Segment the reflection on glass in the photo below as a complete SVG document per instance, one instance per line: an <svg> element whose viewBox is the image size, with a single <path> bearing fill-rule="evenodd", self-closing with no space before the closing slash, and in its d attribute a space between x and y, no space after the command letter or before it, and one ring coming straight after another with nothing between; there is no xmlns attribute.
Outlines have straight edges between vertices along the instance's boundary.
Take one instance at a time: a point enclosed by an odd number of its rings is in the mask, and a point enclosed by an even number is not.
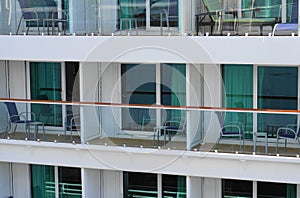
<svg viewBox="0 0 300 198"><path fill-rule="evenodd" d="M146 104L151 105L156 103L156 88L155 65L149 65L143 64L139 65L131 64L122 64L121 68L122 80L122 104ZM122 108L122 125L123 129L132 130L144 131L149 130L153 131L156 121L156 111L154 110L139 108Z"/></svg>
<svg viewBox="0 0 300 198"><path fill-rule="evenodd" d="M59 167L59 171L58 169L59 175L59 192L60 198L80 198L82 197L81 178L81 169L79 168L63 167Z"/></svg>
<svg viewBox="0 0 300 198"><path fill-rule="evenodd" d="M31 99L36 100L55 100L60 101L61 99L62 86L61 83L61 63L33 62L30 62L30 85ZM56 126L62 126L62 105L44 104L31 104L32 111L37 117L37 121L43 122L47 125Z"/></svg>
<svg viewBox="0 0 300 198"><path fill-rule="evenodd" d="M163 193L162 197L171 197L182 198L186 198L186 178L185 176L169 175L162 175L162 193Z"/></svg>
<svg viewBox="0 0 300 198"><path fill-rule="evenodd" d="M39 165L31 165L31 176L32 194L32 198L55 198L55 185L54 172L54 168L53 166Z"/></svg>
<svg viewBox="0 0 300 198"><path fill-rule="evenodd" d="M294 184L275 183L267 182L257 182L257 197L260 198L272 197L275 198L283 197L290 198L296 198L296 185Z"/></svg>
<svg viewBox="0 0 300 198"><path fill-rule="evenodd" d="M223 74L222 74L224 86L224 107L229 108L253 108L253 65L224 65L222 70ZM238 121L244 125L245 135L249 135L246 133L248 132L252 133L252 128L253 118L252 113L245 113L227 112L225 118L225 123L234 122Z"/></svg>
<svg viewBox="0 0 300 198"><path fill-rule="evenodd" d="M223 179L222 182L222 197L225 198L249 198L253 197L253 186L252 181L241 180Z"/></svg>
<svg viewBox="0 0 300 198"><path fill-rule="evenodd" d="M297 67L258 67L258 109L274 109L293 110L297 110L298 84L298 71ZM269 136L276 136L276 132L277 128L281 126L285 126L288 124L297 124L297 117L294 115L268 114L259 114L258 123L258 131L267 131Z"/></svg>
<svg viewBox="0 0 300 198"><path fill-rule="evenodd" d="M124 198L135 197L158 197L157 180L157 174L143 173L128 172L124 172L123 175L123 188Z"/></svg>

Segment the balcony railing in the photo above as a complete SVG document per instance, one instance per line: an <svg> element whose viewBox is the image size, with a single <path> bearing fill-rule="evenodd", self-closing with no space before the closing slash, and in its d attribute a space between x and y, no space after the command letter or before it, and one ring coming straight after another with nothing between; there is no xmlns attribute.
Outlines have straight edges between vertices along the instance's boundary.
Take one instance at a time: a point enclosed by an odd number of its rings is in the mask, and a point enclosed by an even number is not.
<svg viewBox="0 0 300 198"><path fill-rule="evenodd" d="M78 144L85 144L106 146L163 149L211 152L221 152L250 154L294 156L298 155L300 151L299 136L299 110L272 110L240 109L230 109L187 106L183 107L124 104L79 102L74 103L69 102L0 99L0 110L2 115L0 122L1 135L3 139L14 140ZM9 114L11 106L8 104L14 104L19 114L26 112L19 116Z"/></svg>
<svg viewBox="0 0 300 198"><path fill-rule="evenodd" d="M217 1L199 0L194 4L185 3L185 6L181 6L178 0L169 0L153 1L153 3L148 5L144 0L138 0L131 4L121 0L120 3L112 2L107 3L94 0L90 1L85 0L80 2L77 1L60 4L53 0L13 0L2 2L0 12L1 19L0 24L0 34L5 35L14 34L24 35L100 35L131 35L135 36L140 35L186 35L184 34L196 35L293 35L298 33L298 0L252 1L233 1L229 0ZM279 26L276 24L287 24L283 26Z"/></svg>

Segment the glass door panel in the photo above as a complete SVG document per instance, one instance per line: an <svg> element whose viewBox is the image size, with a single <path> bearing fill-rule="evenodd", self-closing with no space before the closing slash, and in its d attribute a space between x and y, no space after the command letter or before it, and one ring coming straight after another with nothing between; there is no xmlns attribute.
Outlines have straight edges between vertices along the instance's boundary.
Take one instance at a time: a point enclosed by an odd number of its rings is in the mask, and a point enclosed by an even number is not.
<svg viewBox="0 0 300 198"><path fill-rule="evenodd" d="M225 108L253 108L253 65L228 65L223 66L222 70L222 74L224 86L224 99L223 103ZM252 113L237 113L235 112L231 113L227 112L225 118L225 123L235 122L237 121L243 124L246 138L252 138L252 132L253 118Z"/></svg>
<svg viewBox="0 0 300 198"><path fill-rule="evenodd" d="M120 2L120 19L132 19L136 18L137 19L138 27L145 27L146 25L146 1L144 0L119 0ZM127 27L124 23L122 29L126 29L126 26L128 29L128 24Z"/></svg>
<svg viewBox="0 0 300 198"><path fill-rule="evenodd" d="M171 197L182 198L186 198L186 178L185 176L169 175L162 175L162 197L164 198Z"/></svg>
<svg viewBox="0 0 300 198"><path fill-rule="evenodd" d="M162 15L162 20L163 24L162 25L163 27L167 27L166 20L166 18L168 18L169 26L172 27L178 27L178 0L150 0L150 26L153 26L160 27L160 23L161 17Z"/></svg>
<svg viewBox="0 0 300 198"><path fill-rule="evenodd" d="M157 178L157 174L143 173L128 172L124 172L123 175L123 188L124 198L133 197L158 197Z"/></svg>
<svg viewBox="0 0 300 198"><path fill-rule="evenodd" d="M81 169L79 168L64 167L60 167L58 168L59 178L59 197L62 198L81 198L82 196L81 174Z"/></svg>
<svg viewBox="0 0 300 198"><path fill-rule="evenodd" d="M122 104L146 104L150 105L156 103L156 80L155 65L149 64L143 64L139 65L135 64L121 64L122 84ZM153 131L153 127L155 126L156 116L155 110L144 109L140 108L123 108L122 113L122 128L126 130L142 131L149 130Z"/></svg>
<svg viewBox="0 0 300 198"><path fill-rule="evenodd" d="M30 62L30 85L31 99L36 100L53 100L60 101L62 97L61 94L62 90L61 79L61 63L33 62ZM47 125L54 126L62 126L62 105L46 104L32 104L31 107L33 113L35 113L37 121L43 122Z"/></svg>
<svg viewBox="0 0 300 198"><path fill-rule="evenodd" d="M32 194L32 198L55 198L55 191L54 166L38 165L31 165L31 178Z"/></svg>
<svg viewBox="0 0 300 198"><path fill-rule="evenodd" d="M293 110L297 110L298 86L298 67L264 67L260 66L262 67L258 67L258 109L274 109ZM269 136L276 136L276 132L277 128L281 126L285 126L288 124L297 124L297 115L266 114L259 114L258 121L258 131L267 131L269 134Z"/></svg>
<svg viewBox="0 0 300 198"><path fill-rule="evenodd" d="M161 105L176 106L186 106L186 65L184 64L162 64L161 69ZM179 110L163 110L162 117L162 123L167 120L175 120L179 118L179 122L185 120L186 114L185 116L185 111Z"/></svg>

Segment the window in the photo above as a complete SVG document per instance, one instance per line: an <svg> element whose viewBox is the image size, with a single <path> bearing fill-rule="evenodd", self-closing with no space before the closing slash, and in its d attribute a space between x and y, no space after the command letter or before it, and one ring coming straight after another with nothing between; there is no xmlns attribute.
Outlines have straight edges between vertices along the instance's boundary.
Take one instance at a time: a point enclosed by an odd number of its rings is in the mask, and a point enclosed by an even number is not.
<svg viewBox="0 0 300 198"><path fill-rule="evenodd" d="M186 196L186 178L185 176L169 175L162 175L162 197L168 197L185 198Z"/></svg>
<svg viewBox="0 0 300 198"><path fill-rule="evenodd" d="M146 104L150 105L159 103L163 105L178 106L186 106L186 68L185 64L160 64L160 69L156 70L156 64L121 64L122 100L122 104ZM153 129L156 125L156 110L152 109L132 108L127 109L123 108L122 113L122 128L126 130L141 131L153 131ZM185 113L180 110L164 110L161 117L162 124L165 120L169 120L173 118L181 118L185 117ZM158 90L156 84L160 81L161 86L160 91ZM159 75L161 79L156 79ZM160 97L160 101L156 100Z"/></svg>
<svg viewBox="0 0 300 198"><path fill-rule="evenodd" d="M30 85L31 99L36 100L62 100L61 92L62 94L61 73L61 63L35 62L30 62ZM43 122L47 125L56 126L62 126L62 105L44 104L31 104L32 111L37 116L36 120Z"/></svg>
<svg viewBox="0 0 300 198"><path fill-rule="evenodd" d="M59 183L57 184L60 198L80 198L82 193L81 182L81 169L77 168L65 167L58 167L42 165L31 165L31 174L32 196L34 198L55 198L56 190L56 186L55 182L58 181ZM55 175L59 176L56 181Z"/></svg>
<svg viewBox="0 0 300 198"><path fill-rule="evenodd" d="M253 194L253 185L252 181L240 180L223 179L222 182L222 197L225 198L251 198Z"/></svg>
<svg viewBox="0 0 300 198"><path fill-rule="evenodd" d="M229 108L253 108L253 65L224 65L222 69L222 74L224 86L224 99L223 103L224 107ZM225 122L239 121L239 122L243 123L245 131L245 135L247 135L253 131L252 129L253 121L252 117L252 113L226 113Z"/></svg>
<svg viewBox="0 0 300 198"><path fill-rule="evenodd" d="M157 179L157 175L155 174L145 173L125 172L124 172L123 176L123 180L124 198L135 197L158 197Z"/></svg>
<svg viewBox="0 0 300 198"><path fill-rule="evenodd" d="M258 69L258 109L276 109L293 110L297 110L298 86L298 67L264 67L260 66ZM260 114L258 121L258 131L268 131L268 136L276 136L276 132L277 128L281 126L285 126L288 124L297 124L297 119L296 115L265 114Z"/></svg>
<svg viewBox="0 0 300 198"><path fill-rule="evenodd" d="M275 198L296 198L296 185L292 184L279 183L263 182L257 182L257 197L260 198L266 198L270 197Z"/></svg>
<svg viewBox="0 0 300 198"><path fill-rule="evenodd" d="M186 198L186 176L168 175L160 175L148 173L125 172L123 174L123 182L124 198L135 197L158 197L160 192L163 198L171 197L182 198ZM161 179L162 183L162 186L158 186L158 179Z"/></svg>

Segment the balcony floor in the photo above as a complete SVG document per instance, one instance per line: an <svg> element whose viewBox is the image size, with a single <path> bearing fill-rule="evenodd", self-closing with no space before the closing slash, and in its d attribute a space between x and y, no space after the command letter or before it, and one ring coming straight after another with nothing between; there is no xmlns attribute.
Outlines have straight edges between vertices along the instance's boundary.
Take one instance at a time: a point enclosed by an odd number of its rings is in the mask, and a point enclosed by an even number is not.
<svg viewBox="0 0 300 198"><path fill-rule="evenodd" d="M122 147L151 148L157 149L158 148L164 149L179 150L186 150L186 141L167 141L165 146L163 145L163 141L161 138L158 145L154 145L153 139L149 137L125 137L127 138L119 137L100 137L92 140L87 143L94 145L123 146ZM234 153L246 154L253 155L254 148L253 147L253 141L249 139L245 141L245 144L241 152L240 149L239 142L234 140L222 143L220 143L215 149L215 144L211 143L204 143L194 146L192 150L204 152ZM80 137L76 132L71 139L69 134L65 137L62 132L55 134L55 131L51 131L51 133L46 133L46 138L44 139L42 133L39 133L37 137L40 141L54 142L63 143L76 143L80 144ZM289 144L287 148L284 148L284 144L281 140L278 149L280 156L287 156L294 157L300 154L300 149L298 144ZM268 153L265 152L265 146L262 142L258 142L256 148L255 154L259 155L276 156L276 144L274 140L268 144ZM2 138L6 139L21 140L25 140L25 132L10 132L3 136L2 134ZM34 141L33 132L28 139L30 141Z"/></svg>

